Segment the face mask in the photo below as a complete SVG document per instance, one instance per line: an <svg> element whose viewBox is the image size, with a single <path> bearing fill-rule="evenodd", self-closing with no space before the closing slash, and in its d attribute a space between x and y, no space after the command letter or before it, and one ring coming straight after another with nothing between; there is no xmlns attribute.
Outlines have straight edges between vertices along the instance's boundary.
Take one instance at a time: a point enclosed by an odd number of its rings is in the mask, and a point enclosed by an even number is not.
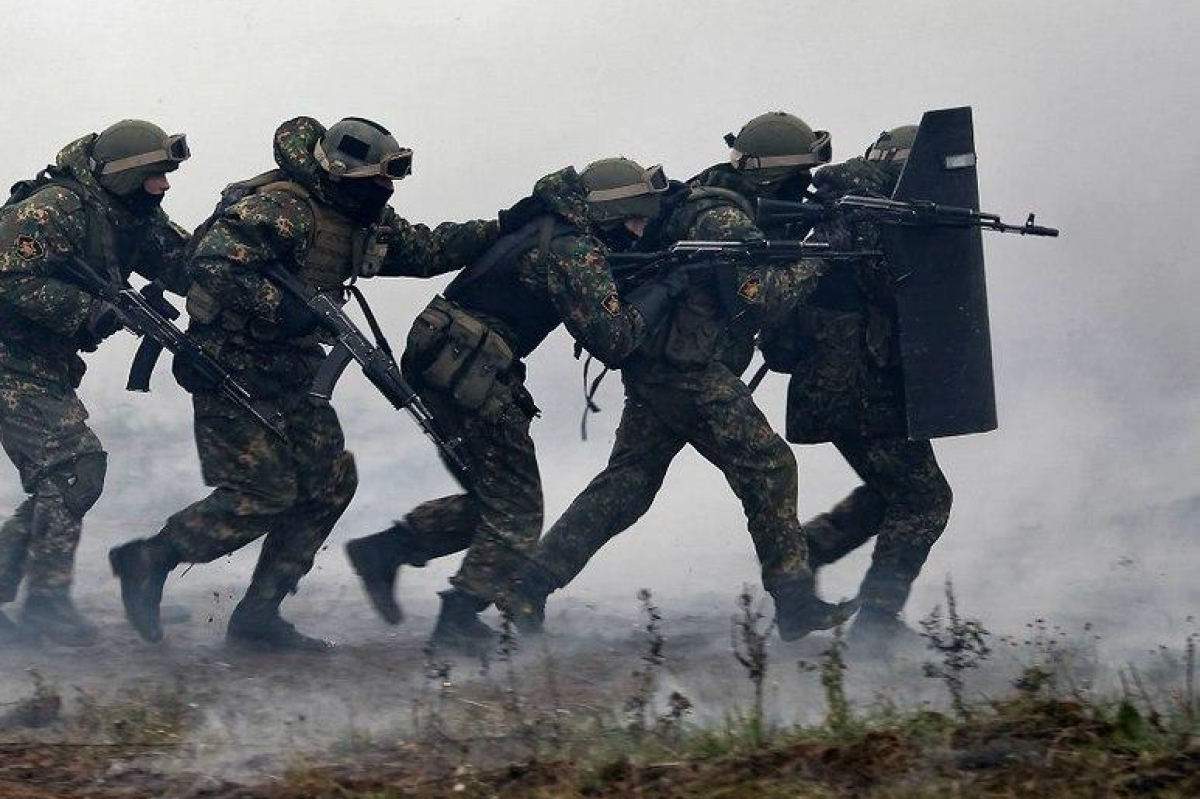
<svg viewBox="0 0 1200 799"><path fill-rule="evenodd" d="M343 195L349 202L352 211L351 215L358 221L366 223L374 222L393 194L392 184L382 185L373 178L341 180L338 185Z"/></svg>
<svg viewBox="0 0 1200 799"><path fill-rule="evenodd" d="M141 217L148 217L161 207L165 194L152 194L139 187L132 195L121 198L126 207L135 215Z"/></svg>
<svg viewBox="0 0 1200 799"><path fill-rule="evenodd" d="M631 250L638 241L638 237L626 228L622 220L598 228L598 237L607 248L614 252L625 252Z"/></svg>

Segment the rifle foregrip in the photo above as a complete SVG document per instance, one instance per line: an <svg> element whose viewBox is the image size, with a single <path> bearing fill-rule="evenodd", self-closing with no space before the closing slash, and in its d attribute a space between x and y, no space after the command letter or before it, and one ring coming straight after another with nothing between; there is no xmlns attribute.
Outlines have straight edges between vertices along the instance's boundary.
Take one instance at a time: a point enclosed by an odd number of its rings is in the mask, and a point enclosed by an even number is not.
<svg viewBox="0 0 1200 799"><path fill-rule="evenodd" d="M126 387L126 391L148 392L150 388L150 380L159 358L164 348L161 344L148 337L143 337L137 349L131 365Z"/></svg>

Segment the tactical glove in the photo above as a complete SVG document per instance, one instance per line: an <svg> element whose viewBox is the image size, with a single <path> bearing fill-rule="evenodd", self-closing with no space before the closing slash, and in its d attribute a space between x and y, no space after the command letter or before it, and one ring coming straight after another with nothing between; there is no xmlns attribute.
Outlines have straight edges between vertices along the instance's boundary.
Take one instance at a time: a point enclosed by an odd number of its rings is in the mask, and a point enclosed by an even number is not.
<svg viewBox="0 0 1200 799"><path fill-rule="evenodd" d="M90 352L95 351L102 341L123 327L120 315L116 308L107 302L98 299L93 301L90 307L88 317L76 333L76 343L80 350Z"/></svg>
<svg viewBox="0 0 1200 799"><path fill-rule="evenodd" d="M283 338L299 338L311 334L320 325L320 318L306 303L289 294L284 294L276 310L276 319L278 331Z"/></svg>
<svg viewBox="0 0 1200 799"><path fill-rule="evenodd" d="M688 275L682 270L674 270L666 275L639 286L630 293L627 298L628 304L637 310L642 317L648 331L655 330L666 316L675 301L688 288Z"/></svg>

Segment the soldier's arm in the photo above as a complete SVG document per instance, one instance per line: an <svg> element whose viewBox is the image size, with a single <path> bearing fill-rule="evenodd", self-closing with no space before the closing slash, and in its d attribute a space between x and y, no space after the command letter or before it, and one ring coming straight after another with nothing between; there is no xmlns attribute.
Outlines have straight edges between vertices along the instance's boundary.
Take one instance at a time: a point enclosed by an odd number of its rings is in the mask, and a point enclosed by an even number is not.
<svg viewBox="0 0 1200 799"><path fill-rule="evenodd" d="M72 284L57 278L58 264L73 256L83 257L85 251L86 219L79 197L60 187L52 187L38 193L8 212L0 230L0 304L30 321L64 336L73 336L87 320L93 301L92 297Z"/></svg>
<svg viewBox="0 0 1200 799"><path fill-rule="evenodd" d="M379 275L391 276L429 277L458 270L477 260L498 239L498 223L493 220L475 220L462 223L445 222L432 229L422 224L414 225L393 214L389 221L389 245Z"/></svg>
<svg viewBox="0 0 1200 799"><path fill-rule="evenodd" d="M815 260L802 260L784 264L757 265L753 264L739 265L736 269L736 296L740 310L751 315L756 322L770 324L781 321L788 311L804 300L815 288L824 267L823 262ZM763 238L763 234L743 210L733 205L719 206L700 216L691 232L691 237L698 240L746 240Z"/></svg>
<svg viewBox="0 0 1200 799"><path fill-rule="evenodd" d="M259 271L268 263L279 262L292 269L304 259L313 222L312 213L306 202L285 192L279 191L251 195L236 203L210 227L199 242L188 268L189 277L225 309L273 322L283 294Z"/></svg>
<svg viewBox="0 0 1200 799"><path fill-rule="evenodd" d="M168 290L180 296L185 296L191 281L188 271L187 258L187 249L191 236L186 230L172 221L160 210L147 232L146 239L140 251L136 271L144 277L158 283Z"/></svg>
<svg viewBox="0 0 1200 799"><path fill-rule="evenodd" d="M546 285L549 296L570 334L593 355L607 365L616 366L638 347L646 331L644 320L637 310L620 299L602 247L597 240L583 236L568 236L554 240L547 263Z"/></svg>

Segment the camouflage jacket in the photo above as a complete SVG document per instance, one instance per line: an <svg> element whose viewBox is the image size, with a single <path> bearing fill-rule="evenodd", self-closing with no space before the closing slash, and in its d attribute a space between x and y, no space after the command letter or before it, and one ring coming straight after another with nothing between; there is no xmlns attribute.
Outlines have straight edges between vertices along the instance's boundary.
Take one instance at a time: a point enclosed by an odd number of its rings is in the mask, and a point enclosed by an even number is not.
<svg viewBox="0 0 1200 799"><path fill-rule="evenodd" d="M602 362L614 365L625 359L640 342L645 331L642 315L621 301L607 261L608 250L591 230L584 198L585 194L576 171L570 166L539 179L531 195L500 216L506 233L516 233L523 225L547 224L545 242L538 239L516 259L511 270L500 270L493 280L485 276L464 286L460 294L453 283L446 296L488 323L490 327L506 339L518 358L525 357L561 322L573 338Z"/></svg>
<svg viewBox="0 0 1200 799"><path fill-rule="evenodd" d="M317 163L312 150L326 130L312 118L300 117L281 124L274 136L274 158L284 178L302 188L308 199L294 191L266 186L231 205L200 228L189 267L191 278L211 305L208 319L193 316L189 331L216 357L260 394L288 393L309 384L322 355L317 334L291 339L276 334L276 321L283 294L260 273L265 264L280 263L301 276L312 253L316 223L313 206L341 214L336 188ZM429 277L459 269L479 256L497 238L497 222L478 220L459 224L447 222L433 228L405 221L388 206L379 219L387 247L377 271L379 275ZM345 282L352 276L348 268L338 282Z"/></svg>
<svg viewBox="0 0 1200 799"><path fill-rule="evenodd" d="M737 374L744 372L752 356L755 332L763 325L776 323L812 291L824 266L818 261L804 260L782 265L739 265L728 273L714 272L694 279L665 324L643 351L659 366L680 369L697 369L717 359ZM662 222L649 232L644 247L658 250L683 240L751 240L765 237L751 218L753 198L720 186L676 186L666 198L667 209ZM716 281L731 280L733 291L723 292L734 299L735 308L726 308Z"/></svg>
<svg viewBox="0 0 1200 799"><path fill-rule="evenodd" d="M796 443L814 443L850 437L901 437L905 431L902 382L895 319L895 287L885 261L879 257L841 263L824 274L812 296L780 325L763 331L764 352L772 352L773 367L792 371L787 404L787 438ZM817 202L828 203L853 192L890 197L899 172L857 158L818 170L813 179ZM880 225L863 213L850 212L837 215L817 226L812 237L829 242L835 249L876 250L882 246Z"/></svg>
<svg viewBox="0 0 1200 799"><path fill-rule="evenodd" d="M49 178L63 180L67 185L32 183L32 194L0 209L0 369L21 372L33 378L77 385L85 367L78 355L77 335L88 319L94 298L56 276L57 265L71 255L83 259L98 273L124 280L134 271L181 295L188 289L184 255L189 235L171 221L160 208L148 217L134 215L100 185L92 173L90 153L95 134L74 141L58 153L55 166L46 168Z"/></svg>

